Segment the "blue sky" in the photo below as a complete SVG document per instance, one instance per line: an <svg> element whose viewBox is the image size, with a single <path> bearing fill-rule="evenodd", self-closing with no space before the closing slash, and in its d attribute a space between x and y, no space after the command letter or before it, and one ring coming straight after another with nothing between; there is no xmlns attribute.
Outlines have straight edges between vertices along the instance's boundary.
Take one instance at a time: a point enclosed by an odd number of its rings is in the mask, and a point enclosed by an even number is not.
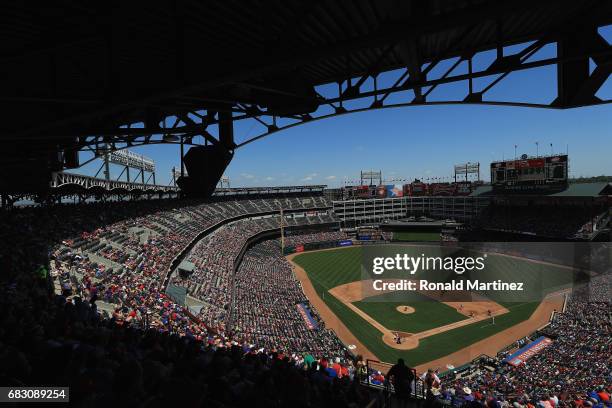
<svg viewBox="0 0 612 408"><path fill-rule="evenodd" d="M451 177L454 164L465 162L480 162L482 179L487 180L490 161L513 157L515 143L519 154L535 154L538 140L540 154L551 153L550 142L555 153L570 151L570 176L612 175L612 105L562 110L476 105L440 105L385 109L344 115L312 122L276 133L238 149L226 173L233 186L312 184L342 185L344 181L358 179L360 170L382 170L384 178ZM511 74L487 94L488 100L549 102L555 97L556 69L551 66ZM159 145L132 149L155 159L158 168L157 181L164 184L169 182L171 168L179 164L179 151L176 145ZM430 101L456 98L465 94L465 84L453 84L432 92ZM236 124L235 133L238 140L255 135L258 127L246 122ZM612 82L610 78L599 92L599 97L612 98ZM479 57L475 65L487 66L493 56L485 53ZM95 173L100 163L94 162L78 171L88 174ZM533 58L545 58L555 54L549 46ZM393 81L395 73L390 73L379 79L379 85ZM609 42L612 30L608 26L604 32ZM396 102L408 96L394 95ZM120 169L114 169L112 173L116 178ZM476 88L483 85L476 81Z"/></svg>

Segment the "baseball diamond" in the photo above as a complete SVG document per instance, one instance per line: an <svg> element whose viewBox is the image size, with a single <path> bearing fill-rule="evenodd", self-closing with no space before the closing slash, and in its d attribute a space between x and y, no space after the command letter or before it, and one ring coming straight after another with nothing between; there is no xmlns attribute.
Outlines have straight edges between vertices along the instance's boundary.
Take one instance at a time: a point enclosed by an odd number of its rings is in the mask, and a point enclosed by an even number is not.
<svg viewBox="0 0 612 408"><path fill-rule="evenodd" d="M470 361L476 355L497 353L500 349L529 334L548 322L553 311L561 310L565 292L550 293L542 301L519 302L496 302L492 300L473 300L465 302L444 301L438 291L438 298L432 297L432 291L426 294L411 293L409 306L415 311L407 316L398 310L405 300L397 292L389 291L382 294L366 293L371 282L360 279L361 248L341 248L289 256L295 271L311 301L320 311L326 323L335 330L344 344L356 344L357 352L378 360L391 361L401 357L414 366L449 365L459 366ZM496 272L502 276L504 272L516 274L514 279L520 280L522 270L529 272L543 266L553 273L565 273L567 269L560 266L542 264L532 260L490 254L488 259L500 267ZM495 315L495 323L490 323Z"/></svg>

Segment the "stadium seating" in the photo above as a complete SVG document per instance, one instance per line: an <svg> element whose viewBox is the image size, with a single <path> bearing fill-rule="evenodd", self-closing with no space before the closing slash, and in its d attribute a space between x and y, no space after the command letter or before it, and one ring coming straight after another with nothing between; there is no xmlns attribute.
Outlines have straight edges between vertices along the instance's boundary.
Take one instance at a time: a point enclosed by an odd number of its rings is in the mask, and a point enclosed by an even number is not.
<svg viewBox="0 0 612 408"><path fill-rule="evenodd" d="M317 343L318 358L276 347L272 336L264 346L239 342L207 325L162 293L163 278L176 255L204 229L251 210L265 212L275 208L273 202L252 200L248 205L232 201L198 205L167 203L129 203L21 209L3 214L0 223L3 245L0 250L0 264L3 269L0 292L0 377L5 385L70 385L71 403L82 406L106 404L160 406L201 403L205 398L207 406L272 406L365 406L370 400L369 394L358 388L352 361L339 354L341 347L333 334L321 329L320 336L328 342ZM224 248L230 260L248 235L264 229L277 228L280 220L269 217L236 221L219 228L211 237L230 239L236 235L243 237L231 248ZM207 236L194 253L214 241ZM287 202L298 207L304 200L292 199ZM297 223L306 225L314 221L304 217ZM311 200L317 205L324 204L322 200ZM216 259L223 266L226 259ZM243 373L237 379L233 373Z"/></svg>
<svg viewBox="0 0 612 408"><path fill-rule="evenodd" d="M285 237L285 246L294 246L303 245L307 243L314 242L336 241L340 240L347 239L346 233L338 231L322 231L314 233L304 234L289 235Z"/></svg>
<svg viewBox="0 0 612 408"><path fill-rule="evenodd" d="M510 206L494 205L485 209L475 221L474 226L491 230L499 230L518 233L535 235L550 238L573 238L580 232L588 228L592 223L602 219L602 213L607 213L608 209L603 207L595 209L591 208L587 209L581 206L564 205L554 206Z"/></svg>
<svg viewBox="0 0 612 408"><path fill-rule="evenodd" d="M287 261L281 256L278 239L262 241L247 251L235 274L234 262L246 242L256 234L280 226L279 216L268 214L280 207L319 208L326 206L323 196L214 201L206 204L170 201L86 204L16 209L2 213L0 220L0 383L8 385L70 385L71 402L77 406L122 405L166 406L181 404L221 407L238 406L366 406L372 396L358 384L357 364L331 330L327 330L301 289ZM611 378L611 344L610 271L571 293L565 312L557 313L551 325L538 333L555 339L554 345L535 355L524 365L514 368L502 362L503 353L465 378L442 377L441 387L432 398L435 403L454 406L471 405L497 407L606 406ZM187 257L196 265L191 276L171 276L170 281L204 304L197 315L164 294L164 283L176 257L197 238L214 226L219 226L194 245ZM287 236L286 246L347 238L341 233L329 231ZM285 225L305 226L336 222L334 215L286 216ZM384 384L384 376L373 371L370 376ZM570 224L580 230L583 217ZM526 213L515 225L532 216Z"/></svg>
<svg viewBox="0 0 612 408"><path fill-rule="evenodd" d="M527 407L528 406L577 406L581 407L594 406L609 406L609 394L612 341L610 337L612 313L610 298L612 286L612 275L608 273L593 278L588 284L575 288L568 300L565 312L557 313L551 324L536 335L544 335L554 339L553 345L535 354L524 364L514 367L502 361L509 353L503 353L486 365L490 368L482 367L474 374L464 379L443 378L441 386L435 397L445 404L458 406L475 401L478 405Z"/></svg>
<svg viewBox="0 0 612 408"><path fill-rule="evenodd" d="M237 340L260 345L267 348L278 347L301 354L308 352L316 356L334 355L345 357L346 351L333 332L325 329L324 324L310 305L288 262L280 253L280 242L276 240L269 240L258 244L247 252L237 272L235 289L236 293L232 311L233 315L231 332ZM314 318L316 327L310 329L298 311L298 304L306 305L309 314ZM322 239L322 233L306 234L300 237L300 243L316 242ZM340 233L329 233L335 237Z"/></svg>

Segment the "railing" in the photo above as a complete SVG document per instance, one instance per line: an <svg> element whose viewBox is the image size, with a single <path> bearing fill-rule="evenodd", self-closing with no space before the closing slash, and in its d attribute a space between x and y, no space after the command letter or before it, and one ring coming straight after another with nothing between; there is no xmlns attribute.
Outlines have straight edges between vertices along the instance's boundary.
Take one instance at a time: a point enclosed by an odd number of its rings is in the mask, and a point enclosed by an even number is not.
<svg viewBox="0 0 612 408"><path fill-rule="evenodd" d="M367 377L360 379L361 383L370 387L383 389L390 394L394 394L395 390L393 384L388 377L388 372L393 365L389 363L381 362L376 360L366 359ZM417 377L416 369L411 368L413 376L413 380L411 384L411 392L410 397L416 399L424 399L426 395L424 383ZM372 381L372 374L379 371L384 377L384 382L381 384L377 384Z"/></svg>

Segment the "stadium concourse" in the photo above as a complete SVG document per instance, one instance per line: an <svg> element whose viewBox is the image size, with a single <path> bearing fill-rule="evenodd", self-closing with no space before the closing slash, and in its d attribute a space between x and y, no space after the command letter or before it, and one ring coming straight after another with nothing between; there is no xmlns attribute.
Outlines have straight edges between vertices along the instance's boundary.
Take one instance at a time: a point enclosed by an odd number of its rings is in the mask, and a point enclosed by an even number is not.
<svg viewBox="0 0 612 408"><path fill-rule="evenodd" d="M248 248L236 270L234 262L251 239L282 224L277 211L281 208L294 210L301 216L285 214L285 225L309 227L305 233L287 237L292 245L346 239L346 235L336 230L310 230L317 225L337 225L334 213L323 211L313 215L313 209L330 208L323 195L221 200L202 203L170 200L63 205L5 210L0 219L2 278L0 292L0 375L3 385L69 385L72 404L82 406L109 404L148 406L179 404L218 406L366 406L372 399L372 393L360 385L360 379L369 378L372 383L385 383L384 373L368 371L363 361L345 348L311 305L284 256L278 238L264 239ZM489 359L468 377L442 377L442 384L434 384L427 375L423 382L431 387L428 397L439 404L502 406L606 406L612 381L610 283L608 274L592 280L591 286L571 293L565 313L559 313L543 334L555 339L555 344L516 368L503 363L503 355ZM190 297L203 303L197 315L165 294L166 282L185 289ZM182 254L195 266L191 274L182 275L171 270Z"/></svg>

